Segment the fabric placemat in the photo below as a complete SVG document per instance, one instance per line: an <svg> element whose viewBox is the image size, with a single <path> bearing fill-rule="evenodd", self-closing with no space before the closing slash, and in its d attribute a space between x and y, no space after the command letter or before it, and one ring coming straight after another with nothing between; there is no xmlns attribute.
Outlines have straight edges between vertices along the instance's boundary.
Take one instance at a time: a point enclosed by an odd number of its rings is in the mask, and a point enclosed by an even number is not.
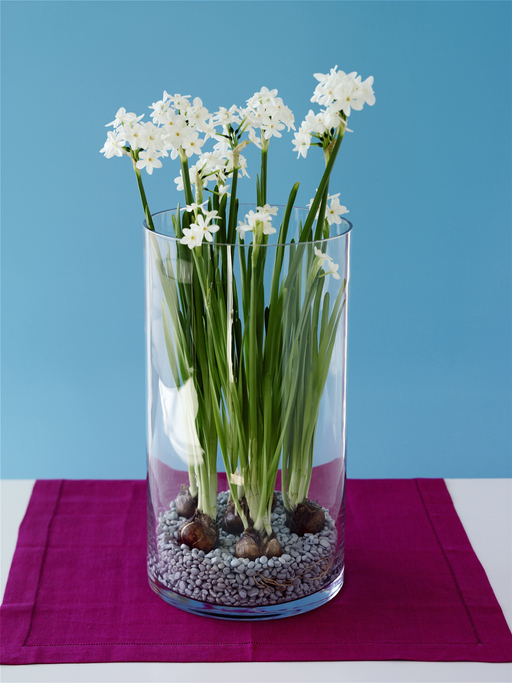
<svg viewBox="0 0 512 683"><path fill-rule="evenodd" d="M454 508L443 479L403 480L348 480L347 485L346 546L346 582L340 593L329 603L306 614L273 621L257 622L231 622L190 615L165 603L149 588L146 571L146 485L145 481L37 480L19 536L1 612L1 661L5 664L108 662L125 661L198 662L321 660L381 660L470 661L503 662L512 660L512 636L483 569L473 551Z"/></svg>

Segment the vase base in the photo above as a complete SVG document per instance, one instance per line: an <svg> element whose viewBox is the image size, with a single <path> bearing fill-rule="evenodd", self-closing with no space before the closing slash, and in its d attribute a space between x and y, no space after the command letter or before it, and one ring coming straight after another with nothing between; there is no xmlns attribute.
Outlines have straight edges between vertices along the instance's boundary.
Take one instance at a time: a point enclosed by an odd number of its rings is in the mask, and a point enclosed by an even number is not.
<svg viewBox="0 0 512 683"><path fill-rule="evenodd" d="M342 588L344 581L344 570L342 570L338 577L325 587L305 597L272 605L251 606L243 607L239 606L234 607L205 602L189 598L162 586L149 575L149 584L153 591L169 604L179 609L195 615L234 621L252 621L278 619L298 615L316 609L334 598Z"/></svg>

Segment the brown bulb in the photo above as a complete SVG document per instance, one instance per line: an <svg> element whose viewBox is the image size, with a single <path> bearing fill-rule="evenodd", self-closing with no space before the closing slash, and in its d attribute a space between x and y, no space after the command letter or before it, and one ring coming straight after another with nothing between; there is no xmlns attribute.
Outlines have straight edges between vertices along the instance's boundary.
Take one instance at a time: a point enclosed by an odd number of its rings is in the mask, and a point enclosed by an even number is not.
<svg viewBox="0 0 512 683"><path fill-rule="evenodd" d="M264 547L264 555L268 558L276 557L280 557L283 553L281 546L276 536L274 534L267 542Z"/></svg>
<svg viewBox="0 0 512 683"><path fill-rule="evenodd" d="M235 550L235 557L242 559L247 558L250 560L254 560L262 555L261 539L259 535L256 531L249 529L244 532L241 538L236 545Z"/></svg>
<svg viewBox="0 0 512 683"><path fill-rule="evenodd" d="M200 512L196 512L193 518L183 523L178 530L178 540L186 545L190 548L196 548L203 551L206 554L214 548L218 539L218 535L216 527L211 517Z"/></svg>
<svg viewBox="0 0 512 683"><path fill-rule="evenodd" d="M179 516L190 518L195 514L197 507L197 503L198 499L196 494L193 498L190 493L189 487L182 485L179 493L176 498L176 511Z"/></svg>
<svg viewBox="0 0 512 683"><path fill-rule="evenodd" d="M228 534L238 535L242 533L244 528L243 523L236 509L234 501L230 501L227 505L226 511L223 517L222 523L222 527Z"/></svg>
<svg viewBox="0 0 512 683"><path fill-rule="evenodd" d="M315 534L320 532L324 528L325 522L325 513L322 507L309 499L298 505L293 513L287 512L287 520L290 531L300 536L302 536L307 533Z"/></svg>

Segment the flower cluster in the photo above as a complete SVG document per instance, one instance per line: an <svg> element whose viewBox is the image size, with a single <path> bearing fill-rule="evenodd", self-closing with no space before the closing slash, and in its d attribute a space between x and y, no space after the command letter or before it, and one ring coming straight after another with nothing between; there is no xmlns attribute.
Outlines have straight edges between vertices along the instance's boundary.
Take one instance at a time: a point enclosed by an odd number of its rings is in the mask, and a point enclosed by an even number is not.
<svg viewBox="0 0 512 683"><path fill-rule="evenodd" d="M234 152L226 141L222 140L214 145L213 151L201 154L197 162L188 168L189 176L191 184L195 186L207 187L208 182L213 180L214 184L218 185L218 191L220 195L228 193L229 188L226 184L227 178L234 172L235 168L242 173L240 175L249 177L247 170L247 162L244 156L238 153L236 161L234 157ZM184 183L182 170L180 170L180 175L174 179L178 191L184 190Z"/></svg>
<svg viewBox="0 0 512 683"><path fill-rule="evenodd" d="M115 155L120 157L124 153L138 156L134 160L138 169L145 168L150 175L154 168L161 167L160 157L170 155L174 160L180 153L189 157L195 154L200 154L204 141L214 133L212 116L204 106L199 98L194 98L192 105L187 98L179 95L171 96L164 92L163 98L149 107L153 110L151 122L141 122L142 116L137 116L133 113L127 113L124 108L119 109L114 120L106 126L113 126L114 130L108 133L107 141L101 151L108 159Z"/></svg>
<svg viewBox="0 0 512 683"><path fill-rule="evenodd" d="M185 207L186 211L194 213L194 222L190 223L189 228L183 229L183 236L180 241L180 243L187 246L191 249L202 244L203 239L211 244L213 240L213 234L219 230L219 226L212 222L218 214L217 210L207 211L204 208L205 201L202 205L192 204Z"/></svg>
<svg viewBox="0 0 512 683"><path fill-rule="evenodd" d="M273 207L267 204L264 207L257 207L256 212L250 210L245 217L245 221L240 221L237 229L242 239L247 231L251 231L256 235L270 235L275 233L276 229L272 227L272 216L277 214L278 210L278 207Z"/></svg>
<svg viewBox="0 0 512 683"><path fill-rule="evenodd" d="M318 138L319 144L325 148L332 139L331 131L343 128L343 133L346 128L346 121L352 110L361 110L365 103L371 106L376 102L372 87L374 78L371 76L364 81L356 72L348 74L334 67L328 74L317 73L313 75L319 83L316 87L311 101L325 108L318 113L314 113L311 109L294 136L295 151L305 158L313 138Z"/></svg>
<svg viewBox="0 0 512 683"><path fill-rule="evenodd" d="M140 175L142 168L151 175L154 169L162 167L161 157L179 158L181 163L179 175L175 180L178 191L185 191L186 211L195 214L184 227L181 243L191 248L213 240L213 235L220 230L220 218L215 211L206 211L202 191L206 189L219 196L213 198L211 208L219 208L222 197L226 195L236 202L236 180L238 176L248 176L246 160L240 152L251 142L261 149L262 165L258 183L257 209L248 213L236 229L241 240L249 230L257 241L276 232L271 220L278 210L266 203L267 169L267 153L271 137L281 137L285 128L295 130L294 115L278 95L278 91L263 87L246 101L246 107L222 107L214 113L209 112L200 98L164 92L162 98L150 106L152 121L142 122L143 117L120 108L108 126L113 126L101 151L108 158L126 155L132 159L137 175L146 218L150 227L152 222ZM314 74L318 83L310 100L324 108L319 112L309 111L294 137L294 146L299 155L305 157L311 145L322 146L327 164L333 149L338 149L345 132L347 119L352 109L361 110L365 104L374 105L373 76L364 80L355 72L347 74L335 67L327 74ZM340 224L348 209L339 203L339 194L328 195L328 181L323 186L323 197L312 200L318 208L316 218L327 226ZM214 141L212 151L202 151L208 138ZM234 217L228 240L234 240L236 221ZM189 165L188 161L195 154L198 160ZM214 186L213 190L206 186L211 182ZM227 184L232 177L232 188Z"/></svg>
<svg viewBox="0 0 512 683"><path fill-rule="evenodd" d="M295 129L294 122L294 116L291 110L284 104L282 99L277 96L278 91L274 89L270 91L264 86L260 91L254 94L251 98L247 100L247 108L239 110L245 122L248 132L250 141L260 148L267 149L270 137L281 137L281 132L286 126L288 131L292 128ZM257 129L261 130L261 137L257 136L255 130Z"/></svg>

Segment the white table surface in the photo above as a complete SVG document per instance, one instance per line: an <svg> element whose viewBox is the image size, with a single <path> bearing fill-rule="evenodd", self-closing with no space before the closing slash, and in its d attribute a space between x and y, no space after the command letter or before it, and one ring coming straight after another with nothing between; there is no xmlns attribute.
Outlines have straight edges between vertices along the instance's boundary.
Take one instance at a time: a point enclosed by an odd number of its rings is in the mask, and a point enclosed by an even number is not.
<svg viewBox="0 0 512 683"><path fill-rule="evenodd" d="M54 683L84 682L107 683L205 682L284 683L289 682L298 683L305 682L320 683L353 681L358 682L473 682L491 683L512 681L512 663L496 664L461 662L408 662L404 661L366 662L339 662L197 663L137 663L33 665L27 666L1 666L0 679L3 683L22 681L33 683L43 681ZM448 479L447 486L473 547L485 570L510 627L512 628L512 479ZM16 543L18 530L26 510L34 482L30 480L2 480L1 485L1 591L2 599Z"/></svg>

